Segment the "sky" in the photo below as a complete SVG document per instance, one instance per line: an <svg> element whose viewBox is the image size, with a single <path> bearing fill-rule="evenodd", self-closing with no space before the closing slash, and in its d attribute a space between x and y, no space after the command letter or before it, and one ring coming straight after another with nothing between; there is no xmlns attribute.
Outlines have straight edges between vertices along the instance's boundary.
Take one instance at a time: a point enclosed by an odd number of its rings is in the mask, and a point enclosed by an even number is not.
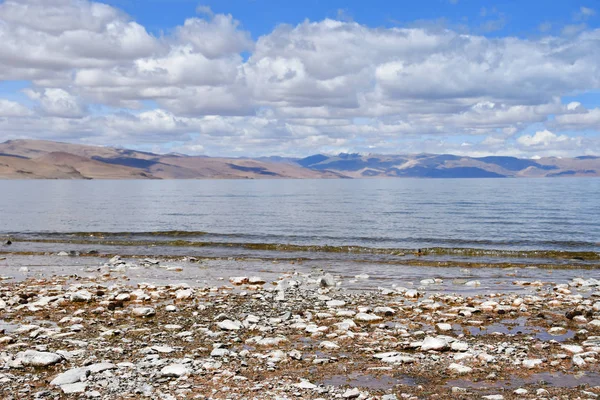
<svg viewBox="0 0 600 400"><path fill-rule="evenodd" d="M475 156L502 155L525 157L600 155L600 3L596 1L529 1L422 0L418 2L382 0L304 0L299 2L272 0L113 0L98 2L83 0L0 0L0 141L26 138L123 147L163 153L173 152L217 156L306 156L318 153L356 152L365 154L446 153Z"/></svg>

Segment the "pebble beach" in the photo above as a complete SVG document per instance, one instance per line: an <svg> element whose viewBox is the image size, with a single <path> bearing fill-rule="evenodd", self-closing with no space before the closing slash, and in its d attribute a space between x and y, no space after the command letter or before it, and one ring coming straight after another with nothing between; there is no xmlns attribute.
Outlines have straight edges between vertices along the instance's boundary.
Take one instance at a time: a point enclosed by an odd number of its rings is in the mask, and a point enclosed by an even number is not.
<svg viewBox="0 0 600 400"><path fill-rule="evenodd" d="M406 287L385 284L368 290L351 290L349 282L373 280L367 275L358 275L349 280L326 270L294 271L273 275L222 276L209 283L177 283L178 269L171 260L129 258L116 256L85 268L86 274L31 274L22 266L20 278L3 275L0 285L0 395L3 399L134 398L173 399L389 399L461 398L468 399L592 399L600 395L600 281L575 271L567 282L558 283L547 280L513 280L514 291L481 290L478 279L459 283L470 290L463 294L441 289L448 283L442 278L426 278ZM168 270L173 276L170 282L162 284L133 281L126 273L142 269L152 276L152 269ZM1 262L10 264L10 255Z"/></svg>

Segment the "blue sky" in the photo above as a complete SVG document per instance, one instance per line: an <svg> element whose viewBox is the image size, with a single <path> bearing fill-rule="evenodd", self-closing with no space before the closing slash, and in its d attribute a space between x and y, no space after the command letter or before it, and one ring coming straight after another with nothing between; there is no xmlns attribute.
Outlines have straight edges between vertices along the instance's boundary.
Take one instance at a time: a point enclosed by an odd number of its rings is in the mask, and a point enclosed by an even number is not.
<svg viewBox="0 0 600 400"><path fill-rule="evenodd" d="M295 25L306 19L317 21L327 18L346 18L371 27L386 27L437 24L441 26L455 27L492 36L516 35L522 37L541 35L540 28L546 33L558 33L564 26L584 21L579 15L583 6L595 11L598 5L597 1L504 1L500 2L468 0L426 0L417 2L378 0L307 0L299 2L286 2L275 0L214 0L201 2L215 13L233 14L242 22L243 28L249 30L255 38L269 33L278 25L283 23ZM200 2L191 0L113 0L106 2L122 9L155 33L167 31L195 13ZM598 18L584 20L590 28L598 27Z"/></svg>
<svg viewBox="0 0 600 400"><path fill-rule="evenodd" d="M0 119L0 139L31 138L130 147L153 151L232 156L273 154L303 156L320 152L402 153L421 152L532 157L600 154L600 5L594 1L491 1L457 0L402 1L312 0L289 2L270 0L113 0L95 3L87 0L0 0Z"/></svg>

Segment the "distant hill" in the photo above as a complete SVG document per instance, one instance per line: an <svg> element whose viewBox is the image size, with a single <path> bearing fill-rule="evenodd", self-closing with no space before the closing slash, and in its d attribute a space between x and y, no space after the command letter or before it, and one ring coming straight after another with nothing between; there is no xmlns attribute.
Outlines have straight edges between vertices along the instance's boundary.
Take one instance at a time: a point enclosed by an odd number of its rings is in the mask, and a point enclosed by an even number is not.
<svg viewBox="0 0 600 400"><path fill-rule="evenodd" d="M298 160L298 165L315 170L336 172L352 178L373 177L451 178L494 178L517 177L547 177L600 176L600 157L590 156L585 156L573 158L543 158L536 160L497 156L482 157L478 158L446 154L440 155L429 154L407 155L365 155L342 153L336 156L314 155Z"/></svg>
<svg viewBox="0 0 600 400"><path fill-rule="evenodd" d="M307 169L293 163L260 161L251 159L221 158L213 158L202 156L188 156L176 154L163 155L123 149L34 140L12 140L0 144L0 178L5 179L221 179L290 178L336 178L340 177L337 173Z"/></svg>
<svg viewBox="0 0 600 400"><path fill-rule="evenodd" d="M479 178L600 176L600 157L584 156L573 158L543 158L536 160L494 156L474 158L447 154L437 155L429 154L407 155L366 155L342 153L335 156L319 154L300 159L287 157L233 158L220 158L174 154L163 155L125 149L35 140L12 140L0 144L0 179L255 179L294 178L298 179L395 177L430 178Z"/></svg>

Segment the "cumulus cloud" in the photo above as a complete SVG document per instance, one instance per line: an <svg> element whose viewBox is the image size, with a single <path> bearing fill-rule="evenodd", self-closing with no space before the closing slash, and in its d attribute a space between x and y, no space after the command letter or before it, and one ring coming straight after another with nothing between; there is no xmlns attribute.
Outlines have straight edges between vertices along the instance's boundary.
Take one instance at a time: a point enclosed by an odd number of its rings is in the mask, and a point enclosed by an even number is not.
<svg viewBox="0 0 600 400"><path fill-rule="evenodd" d="M31 99L38 102L43 114L53 116L68 118L73 118L82 117L85 112L85 108L77 97L60 88L46 88L42 90L25 89L24 93Z"/></svg>
<svg viewBox="0 0 600 400"><path fill-rule="evenodd" d="M32 87L23 92L36 106L31 109L13 101L0 101L0 129L8 135L67 139L110 144L152 141L158 144L181 141L181 149L227 154L292 153L301 154L339 149L397 152L422 149L480 153L506 150L521 154L562 146L576 153L590 143L564 134L561 130L599 129L600 110L587 110L580 102L562 103L562 96L600 89L600 30L589 30L583 21L594 16L594 10L581 7L578 28L565 27L566 36L526 39L465 34L449 29L403 28L373 28L348 20L305 21L295 26L281 25L255 40L232 15L216 14L206 6L197 7L198 16L188 18L158 38L117 8L85 0L5 0L0 5L0 79L31 81ZM531 135L517 135L534 124L547 127ZM447 140L453 136L461 136L463 140Z"/></svg>
<svg viewBox="0 0 600 400"><path fill-rule="evenodd" d="M557 135L547 130L546 130L536 132L534 135L524 135L520 136L517 140L518 143L524 146L534 147L538 147L542 146L547 147L550 145L559 144L569 141L571 139L565 135Z"/></svg>
<svg viewBox="0 0 600 400"><path fill-rule="evenodd" d="M33 114L31 110L17 102L4 99L0 99L0 117L22 117L29 116Z"/></svg>

